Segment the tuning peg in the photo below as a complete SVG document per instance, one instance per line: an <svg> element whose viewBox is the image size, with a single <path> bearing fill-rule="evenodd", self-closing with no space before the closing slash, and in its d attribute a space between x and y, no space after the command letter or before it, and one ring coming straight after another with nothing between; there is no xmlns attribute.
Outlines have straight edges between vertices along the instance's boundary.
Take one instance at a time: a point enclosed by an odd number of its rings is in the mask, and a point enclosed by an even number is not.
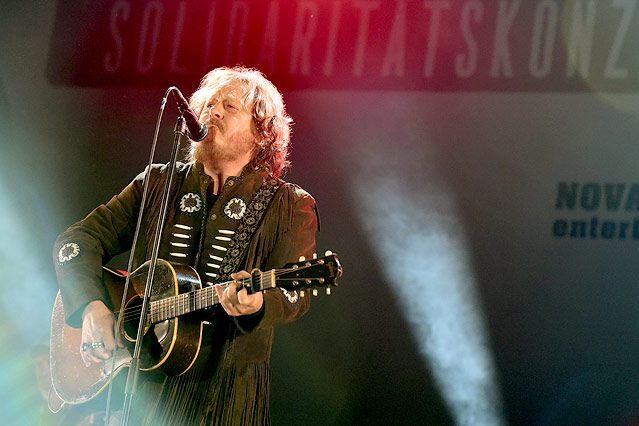
<svg viewBox="0 0 639 426"><path fill-rule="evenodd" d="M301 262L306 260L305 256L300 256L299 259L300 263Z"/></svg>
<svg viewBox="0 0 639 426"><path fill-rule="evenodd" d="M318 258L317 253L313 253L313 259L317 259Z"/></svg>
<svg viewBox="0 0 639 426"><path fill-rule="evenodd" d="M318 291L317 289L313 289L312 292L313 296L317 296L318 295Z"/></svg>
<svg viewBox="0 0 639 426"><path fill-rule="evenodd" d="M331 250L326 250L325 255L326 256L331 256L333 254Z"/></svg>
<svg viewBox="0 0 639 426"><path fill-rule="evenodd" d="M327 295L331 295L331 288L329 287L326 288L326 293Z"/></svg>
<svg viewBox="0 0 639 426"><path fill-rule="evenodd" d="M305 292L304 290L301 290L299 291L300 297L305 297Z"/></svg>

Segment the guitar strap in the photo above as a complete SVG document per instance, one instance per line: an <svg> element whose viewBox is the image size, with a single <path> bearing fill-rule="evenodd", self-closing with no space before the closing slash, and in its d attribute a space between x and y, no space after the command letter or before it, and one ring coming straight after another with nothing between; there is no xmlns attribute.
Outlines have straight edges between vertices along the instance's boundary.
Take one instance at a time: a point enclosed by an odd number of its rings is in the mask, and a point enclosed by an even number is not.
<svg viewBox="0 0 639 426"><path fill-rule="evenodd" d="M229 245L228 252L220 266L221 278L224 281L230 279L230 274L236 272L240 262L243 258L255 232L262 220L275 195L282 185L283 181L276 179L268 179L263 182L257 193L248 206L237 229L237 230Z"/></svg>

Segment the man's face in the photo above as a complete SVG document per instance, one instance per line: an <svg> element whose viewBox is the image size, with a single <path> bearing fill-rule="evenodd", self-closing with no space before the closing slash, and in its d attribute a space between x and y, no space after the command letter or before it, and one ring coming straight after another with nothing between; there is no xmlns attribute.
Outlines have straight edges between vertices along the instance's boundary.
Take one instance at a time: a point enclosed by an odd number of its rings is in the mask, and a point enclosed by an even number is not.
<svg viewBox="0 0 639 426"><path fill-rule="evenodd" d="M246 109L241 101L243 93L241 86L236 83L232 83L216 93L212 94L206 101L199 117L201 122L208 127L208 135L203 141L197 144L195 151L195 158L203 162L211 161L215 163L233 161L240 159L248 153L252 153L256 146L256 140L252 122L252 116Z"/></svg>

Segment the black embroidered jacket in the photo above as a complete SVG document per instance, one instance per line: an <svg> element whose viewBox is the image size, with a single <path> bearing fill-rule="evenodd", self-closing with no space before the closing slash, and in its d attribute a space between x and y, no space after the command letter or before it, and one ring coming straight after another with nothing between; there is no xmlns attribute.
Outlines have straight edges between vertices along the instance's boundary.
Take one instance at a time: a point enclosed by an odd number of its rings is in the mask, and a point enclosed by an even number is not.
<svg viewBox="0 0 639 426"><path fill-rule="evenodd" d="M229 178L211 206L207 196L209 179L200 163L179 164L174 175L168 211L161 241L159 257L169 261L194 266L205 284L225 281L232 272L257 268L266 270L280 267L303 256L310 257L315 250L315 235L319 223L314 199L298 186L269 178L258 171L245 169L241 176ZM268 402L269 360L275 325L295 320L308 310L310 298L300 298L296 293L271 289L264 292L264 307L257 315L229 319L221 346L220 362L213 363L216 372L207 379L189 374L170 379L168 384L153 390L153 382L147 386L151 393L155 392L163 401L146 413L148 424L187 424L192 421L215 424L225 418L230 424L268 424ZM54 248L54 261L68 324L80 328L83 308L93 300L106 300L107 296L102 284L102 266L114 256L130 249L140 207L145 173L143 172L120 193L59 235ZM168 170L167 165L155 165L150 170L149 193L146 199L141 231L135 253L135 268L149 259ZM198 383L197 397L186 395L181 390L189 381ZM178 410L171 407L184 405L185 398L189 400L188 408Z"/></svg>

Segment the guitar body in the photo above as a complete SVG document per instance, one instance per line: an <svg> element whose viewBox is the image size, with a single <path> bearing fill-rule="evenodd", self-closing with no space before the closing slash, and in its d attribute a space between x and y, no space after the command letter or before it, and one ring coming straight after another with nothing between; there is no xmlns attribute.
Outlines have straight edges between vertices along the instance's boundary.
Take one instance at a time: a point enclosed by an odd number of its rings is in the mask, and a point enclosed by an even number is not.
<svg viewBox="0 0 639 426"><path fill-rule="evenodd" d="M140 370L147 371L159 369L166 374L171 376L183 374L191 368L197 357L201 347L203 326L202 322L191 316L176 316L170 319L157 323L147 324L143 339L143 349L140 355ZM158 259L150 296L150 302L160 301L179 294L187 293L201 288L201 282L196 271L187 265L173 264L161 259ZM139 309L142 304L142 298L147 280L149 261L131 274L131 280L136 294L133 298L128 298L125 306L124 323L122 334L132 353L138 328Z"/></svg>
<svg viewBox="0 0 639 426"><path fill-rule="evenodd" d="M53 307L50 351L52 383L55 391L62 400L70 404L83 403L95 397L107 386L111 378L109 373L113 367L114 376L121 372L124 367L128 367L134 350L141 305L149 269L149 261L131 273L129 289L126 298L120 337L126 348L116 351L115 361L109 360L103 363L84 365L81 355L81 328L72 328L66 324L64 308L59 292ZM140 369L144 371L159 370L169 375L181 375L192 367L201 351L203 323L192 316L186 315L173 318L153 324L146 322L140 355ZM158 259L150 297L151 302L186 293L200 288L201 284L197 274L190 266L174 264ZM104 268L103 281L110 297L110 307L117 313L120 308L125 277L121 274Z"/></svg>
<svg viewBox="0 0 639 426"><path fill-rule="evenodd" d="M81 328L71 328L65 322L65 315L61 297L59 292L54 303L52 316L50 354L50 363L52 383L55 392L65 403L76 404L87 402L101 392L109 384L109 376L106 370L111 366L109 362L85 366L80 353L81 339ZM114 370L114 375L120 372L124 365L130 361L131 357L127 351L119 351L116 360L117 364Z"/></svg>

